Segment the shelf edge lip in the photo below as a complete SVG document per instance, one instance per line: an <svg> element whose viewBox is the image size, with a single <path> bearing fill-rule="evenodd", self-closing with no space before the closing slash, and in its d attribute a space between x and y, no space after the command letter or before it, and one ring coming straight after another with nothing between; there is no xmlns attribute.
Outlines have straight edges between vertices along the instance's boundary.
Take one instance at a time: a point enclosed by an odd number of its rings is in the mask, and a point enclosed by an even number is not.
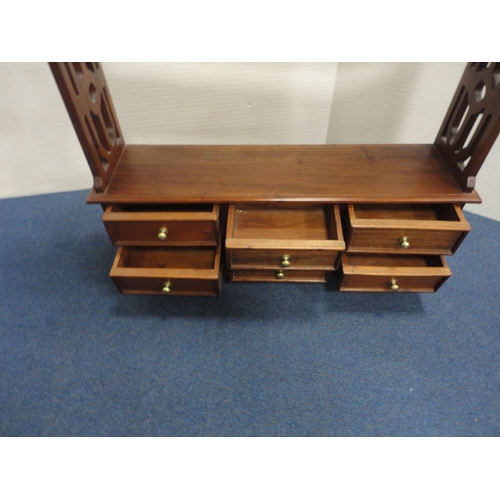
<svg viewBox="0 0 500 500"><path fill-rule="evenodd" d="M430 196L412 195L400 195L392 197L382 196L363 196L353 195L349 196L315 197L283 196L257 196L251 195L225 198L219 197L212 198L208 196L146 196L138 194L120 194L96 193L92 188L85 202L89 204L104 204L108 205L117 204L203 204L274 203L305 203L341 205L348 204L401 204L414 203L421 204L436 203L457 204L466 203L481 204L482 200L476 191L454 195L436 195Z"/></svg>

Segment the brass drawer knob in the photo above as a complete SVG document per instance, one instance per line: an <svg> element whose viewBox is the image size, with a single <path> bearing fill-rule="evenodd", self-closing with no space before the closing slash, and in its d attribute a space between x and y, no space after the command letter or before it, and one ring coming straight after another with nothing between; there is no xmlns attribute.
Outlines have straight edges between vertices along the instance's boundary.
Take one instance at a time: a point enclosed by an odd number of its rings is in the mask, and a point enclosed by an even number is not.
<svg viewBox="0 0 500 500"><path fill-rule="evenodd" d="M399 290L399 286L397 282L397 279L393 278L392 278L389 283L391 290L391 291L396 292Z"/></svg>
<svg viewBox="0 0 500 500"><path fill-rule="evenodd" d="M171 283L172 282L168 281L163 284L162 292L166 294L170 293L171 289Z"/></svg>
<svg viewBox="0 0 500 500"><path fill-rule="evenodd" d="M163 241L167 239L167 237L168 231L166 227L161 227L158 232L157 236L159 240Z"/></svg>
<svg viewBox="0 0 500 500"><path fill-rule="evenodd" d="M401 236L403 237L399 238L400 245L403 249L407 249L410 248L410 244L409 239L407 236Z"/></svg>
<svg viewBox="0 0 500 500"><path fill-rule="evenodd" d="M281 257L281 266L285 268L290 267L291 264L290 259L291 258L290 255L284 255L282 256Z"/></svg>
<svg viewBox="0 0 500 500"><path fill-rule="evenodd" d="M279 270L276 274L276 278L279 279L283 279L285 276L282 270Z"/></svg>

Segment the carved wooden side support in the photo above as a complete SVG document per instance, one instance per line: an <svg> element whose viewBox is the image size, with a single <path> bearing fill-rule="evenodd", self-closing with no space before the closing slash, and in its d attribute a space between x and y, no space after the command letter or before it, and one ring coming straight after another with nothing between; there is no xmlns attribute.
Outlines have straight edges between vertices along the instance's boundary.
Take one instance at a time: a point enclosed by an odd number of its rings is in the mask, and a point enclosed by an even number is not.
<svg viewBox="0 0 500 500"><path fill-rule="evenodd" d="M473 190L475 185L475 178L495 141L500 131L500 63L494 63L477 62L467 64L463 75L435 142L436 147L452 171L463 190L469 192Z"/></svg>
<svg viewBox="0 0 500 500"><path fill-rule="evenodd" d="M96 192L104 192L125 145L105 79L100 63L76 62L49 63L69 114L94 178L94 188Z"/></svg>

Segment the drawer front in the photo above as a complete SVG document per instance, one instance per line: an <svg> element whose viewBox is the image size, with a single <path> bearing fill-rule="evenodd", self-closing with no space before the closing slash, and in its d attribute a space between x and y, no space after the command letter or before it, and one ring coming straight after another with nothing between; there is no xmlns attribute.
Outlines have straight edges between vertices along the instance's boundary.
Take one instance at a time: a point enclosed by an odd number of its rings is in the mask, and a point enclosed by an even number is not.
<svg viewBox="0 0 500 500"><path fill-rule="evenodd" d="M214 279L184 279L166 278L136 277L116 277L112 278L119 291L123 293L140 294L169 295L191 295L218 296L220 293L221 277Z"/></svg>
<svg viewBox="0 0 500 500"><path fill-rule="evenodd" d="M345 254L342 258L342 264L336 274L336 283L339 291L395 292L434 292L451 276L451 272L442 256L430 255L412 255L408 256L397 254L391 255L369 254Z"/></svg>
<svg viewBox="0 0 500 500"><path fill-rule="evenodd" d="M212 212L139 212L121 211L116 207L108 207L103 216L103 222L114 245L119 246L185 246L218 245L220 240L219 231L219 211L218 206L214 206Z"/></svg>
<svg viewBox="0 0 500 500"><path fill-rule="evenodd" d="M393 206L381 205L349 205L342 215L346 233L347 251L352 252L400 253L420 254L449 255L454 253L470 229L459 206L455 205L397 205Z"/></svg>
<svg viewBox="0 0 500 500"><path fill-rule="evenodd" d="M338 284L339 291L376 292L419 292L423 293L428 292L435 292L448 277L436 276L400 276L388 274L383 276L361 275L344 275Z"/></svg>
<svg viewBox="0 0 500 500"><path fill-rule="evenodd" d="M274 250L252 249L236 249L228 251L229 265L232 269L275 269L278 267L285 269L313 269L334 270L336 262L339 252L335 251L321 250L304 250L288 249Z"/></svg>
<svg viewBox="0 0 500 500"><path fill-rule="evenodd" d="M219 295L221 286L220 253L220 248L206 247L166 247L162 248L154 247L119 247L111 270L110 276L119 290L125 293L134 293L168 295Z"/></svg>
<svg viewBox="0 0 500 500"><path fill-rule="evenodd" d="M437 254L452 255L466 234L462 231L450 231L407 229L381 229L355 228L352 233L348 246L348 252L382 252L395 253L399 252L406 253Z"/></svg>
<svg viewBox="0 0 500 500"><path fill-rule="evenodd" d="M239 270L230 270L230 276L232 281L265 282L326 282L329 273L324 271L300 270L284 270L280 269L272 270Z"/></svg>
<svg viewBox="0 0 500 500"><path fill-rule="evenodd" d="M215 223L206 221L204 222L195 221L183 222L174 221L168 222L164 221L152 222L127 222L109 222L105 224L113 244L117 246L136 245L158 246L181 245L197 246L200 245L215 245L217 244Z"/></svg>

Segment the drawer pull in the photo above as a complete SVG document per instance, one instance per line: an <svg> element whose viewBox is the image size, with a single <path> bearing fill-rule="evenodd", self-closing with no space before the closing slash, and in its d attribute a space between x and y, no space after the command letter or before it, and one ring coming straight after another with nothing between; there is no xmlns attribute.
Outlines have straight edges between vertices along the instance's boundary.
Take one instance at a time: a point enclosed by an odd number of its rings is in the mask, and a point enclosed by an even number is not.
<svg viewBox="0 0 500 500"><path fill-rule="evenodd" d="M291 263L290 260L290 256L288 255L284 255L282 256L281 257L281 266L285 268L290 267Z"/></svg>
<svg viewBox="0 0 500 500"><path fill-rule="evenodd" d="M158 232L158 234L157 236L159 240L163 241L167 239L167 237L168 231L166 227L161 227Z"/></svg>
<svg viewBox="0 0 500 500"><path fill-rule="evenodd" d="M407 236L401 236L403 237L399 238L400 245L403 249L407 249L410 248L410 244L409 239Z"/></svg>
<svg viewBox="0 0 500 500"><path fill-rule="evenodd" d="M172 282L168 281L163 284L162 292L166 294L170 293L171 289L171 283Z"/></svg>
<svg viewBox="0 0 500 500"><path fill-rule="evenodd" d="M396 292L399 290L399 286L397 282L397 279L393 278L392 278L389 283L391 290L391 291Z"/></svg>
<svg viewBox="0 0 500 500"><path fill-rule="evenodd" d="M276 278L279 279L283 279L285 276L282 270L279 270L276 274Z"/></svg>

